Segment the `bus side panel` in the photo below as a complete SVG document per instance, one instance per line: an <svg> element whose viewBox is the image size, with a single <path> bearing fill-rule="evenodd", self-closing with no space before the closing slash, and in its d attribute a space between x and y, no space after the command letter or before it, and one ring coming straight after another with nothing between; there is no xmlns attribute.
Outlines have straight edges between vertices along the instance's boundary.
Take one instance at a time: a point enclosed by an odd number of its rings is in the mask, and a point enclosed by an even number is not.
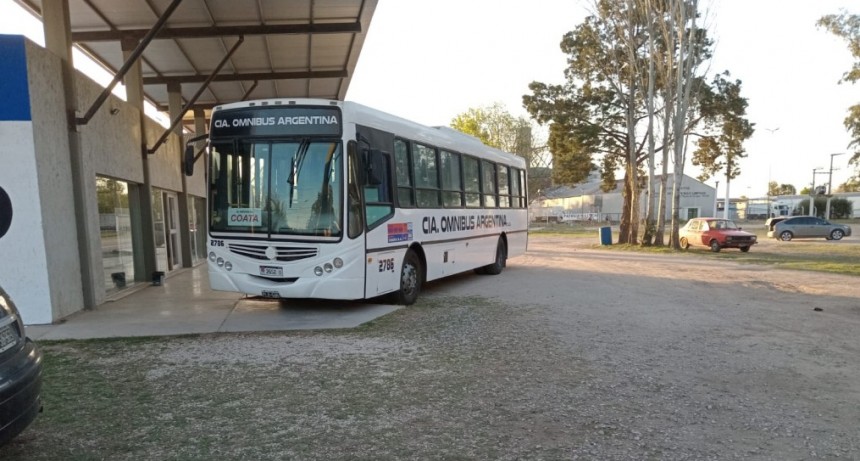
<svg viewBox="0 0 860 461"><path fill-rule="evenodd" d="M508 258L524 255L527 250L528 233L524 231L520 232L515 232L507 234L508 244Z"/></svg>
<svg viewBox="0 0 860 461"><path fill-rule="evenodd" d="M527 213L525 209L397 209L393 217L367 233L367 275L366 288L368 297L399 290L399 277L403 259L409 246L418 243L423 251L426 259L425 278L430 281L451 275L472 270L493 263L500 236L504 233L508 241L508 257L520 256L525 252L527 240ZM464 230L454 229L455 222ZM393 262L394 270L390 270Z"/></svg>
<svg viewBox="0 0 860 461"><path fill-rule="evenodd" d="M528 238L528 219L527 210L520 209L512 213L513 221L513 225L511 229L507 234L508 248L508 258L524 255L527 250Z"/></svg>
<svg viewBox="0 0 860 461"><path fill-rule="evenodd" d="M441 243L425 242L424 249L427 259L427 270L426 279L429 281L467 271L489 264L493 261L498 240L498 234L492 234L481 237L451 242L450 241Z"/></svg>
<svg viewBox="0 0 860 461"><path fill-rule="evenodd" d="M399 277L405 251L401 249L388 251L368 253L366 256L366 297L370 298L376 296L392 292L399 289Z"/></svg>

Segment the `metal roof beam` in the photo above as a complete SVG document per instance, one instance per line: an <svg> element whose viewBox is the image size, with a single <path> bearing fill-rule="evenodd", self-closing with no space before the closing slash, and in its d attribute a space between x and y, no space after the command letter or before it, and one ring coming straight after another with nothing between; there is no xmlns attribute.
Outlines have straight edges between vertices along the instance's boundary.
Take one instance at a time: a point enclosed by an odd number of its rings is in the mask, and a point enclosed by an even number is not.
<svg viewBox="0 0 860 461"><path fill-rule="evenodd" d="M152 28L147 30L145 36L139 41L137 46L116 74L109 85L105 88L83 117L76 117L76 125L86 125L91 119L99 108L109 96L112 90L124 77L136 60L140 57L155 35L161 30L168 19L178 6L182 0L174 0L162 14Z"/></svg>
<svg viewBox="0 0 860 461"><path fill-rule="evenodd" d="M240 35L239 39L223 58L218 65L206 79L198 90L180 111L180 112L172 122L169 128L165 131L152 148L148 148L148 153L152 154L156 153L158 149L167 139L170 134L181 123L185 113L194 105L199 97L229 60L236 50L241 46L244 41L244 37Z"/></svg>
<svg viewBox="0 0 860 461"><path fill-rule="evenodd" d="M267 72L245 73L230 74L218 75L214 78L213 82L226 82L268 80L308 79L331 78L344 78L348 76L347 70L334 70L332 71L304 71L282 72ZM148 85L178 83L196 83L205 81L208 78L204 75L182 75L178 76L143 77L143 84Z"/></svg>
<svg viewBox="0 0 860 461"><path fill-rule="evenodd" d="M223 26L189 27L172 27L164 28L153 38L160 39L207 38L228 36L251 35L306 34L361 33L361 26L360 22L349 22L345 23L330 23L263 25ZM149 29L128 29L124 30L92 31L72 32L72 42L118 41L125 38L140 39L146 35Z"/></svg>

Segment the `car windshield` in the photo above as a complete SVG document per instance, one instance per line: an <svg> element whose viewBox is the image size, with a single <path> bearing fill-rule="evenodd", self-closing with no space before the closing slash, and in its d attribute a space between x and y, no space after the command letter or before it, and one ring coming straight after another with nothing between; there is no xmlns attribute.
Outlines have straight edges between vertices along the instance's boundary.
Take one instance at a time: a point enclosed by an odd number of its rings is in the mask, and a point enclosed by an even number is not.
<svg viewBox="0 0 860 461"><path fill-rule="evenodd" d="M210 227L211 231L336 237L340 235L342 227L342 180L343 158L339 141L248 142L217 144L212 147L210 163Z"/></svg>
<svg viewBox="0 0 860 461"><path fill-rule="evenodd" d="M712 230L737 230L739 229L737 225L732 221L730 220L708 220L708 227Z"/></svg>

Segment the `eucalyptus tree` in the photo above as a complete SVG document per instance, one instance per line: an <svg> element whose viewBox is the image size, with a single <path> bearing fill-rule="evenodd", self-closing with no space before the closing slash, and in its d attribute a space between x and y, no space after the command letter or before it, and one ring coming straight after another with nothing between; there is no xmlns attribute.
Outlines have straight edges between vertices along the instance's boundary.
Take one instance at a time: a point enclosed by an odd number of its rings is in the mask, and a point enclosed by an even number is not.
<svg viewBox="0 0 860 461"><path fill-rule="evenodd" d="M649 140L649 184L654 184L654 170L652 166L656 152L661 151L661 170L658 192L650 190L649 212L643 244L663 245L666 221L667 197L672 199L674 247L678 247L677 236L680 190L686 158L686 140L689 133L701 120L698 104L702 93L708 90L702 76L702 64L710 60L712 43L707 34L707 29L698 26L699 13L697 0L634 0L643 3L648 15L649 35L649 70L648 74L649 90L646 96L649 112L648 136ZM673 188L671 195L667 189L670 163L673 163ZM660 136L662 147L657 148L656 137ZM655 110L660 113L660 118L654 121ZM662 126L662 133L657 133L658 123Z"/></svg>
<svg viewBox="0 0 860 461"><path fill-rule="evenodd" d="M850 14L844 11L839 14L826 15L818 21L818 25L825 28L832 33L846 41L849 49L855 61L850 70L843 74L840 82L857 83L860 79L860 14ZM846 183L844 189L857 189L860 182L860 102L848 108L848 116L844 119L844 124L852 139L848 147L856 149L849 162L858 168L854 177Z"/></svg>
<svg viewBox="0 0 860 461"><path fill-rule="evenodd" d="M702 105L706 131L705 135L698 139L696 150L693 154L692 163L703 168L699 178L702 182L718 173L724 172L726 179L726 200L728 201L731 180L740 175L741 171L739 161L747 156L743 144L749 138L754 134L754 125L746 117L747 99L741 96L741 80L730 81L728 72L714 76L712 87L715 90L708 94L709 98ZM724 207L724 217L728 218L729 207Z"/></svg>
<svg viewBox="0 0 860 461"><path fill-rule="evenodd" d="M641 188L654 182L657 152L663 151L663 182L658 200L666 198L667 146L674 152L673 158L682 171L685 135L695 124L695 88L702 85L702 79L695 77L699 64L710 57L710 43L704 30L696 28L697 6L696 0L596 0L593 14L562 39L561 48L569 56L564 83L556 86L534 81L529 87L532 93L523 97L525 107L538 122L550 126L548 144L553 155L553 177L557 182L576 183L587 179L593 164L599 164L605 190L615 189L615 170L624 170L623 192L624 200L618 243L637 243ZM654 191L649 187L644 243L649 244L652 237L661 245L666 203L654 201ZM657 134L660 122L663 129L662 137ZM648 177L642 172L643 164L647 165ZM655 120L654 115L661 112L662 120ZM680 177L675 177L676 188L680 186Z"/></svg>
<svg viewBox="0 0 860 461"><path fill-rule="evenodd" d="M572 31L564 35L560 47L568 56L568 67L565 71L566 82L560 86L534 82L529 85L532 94L523 96L524 106L539 123L549 124L548 144L553 155L553 179L561 183L578 183L587 179L594 163L600 164L605 191L615 188L615 167L624 169L623 204L619 237L619 243L636 243L638 227L640 164L643 158L643 145L636 132L637 124L646 117L641 90L642 49L647 39L641 19L642 15L634 12L637 3L596 0L594 12Z"/></svg>

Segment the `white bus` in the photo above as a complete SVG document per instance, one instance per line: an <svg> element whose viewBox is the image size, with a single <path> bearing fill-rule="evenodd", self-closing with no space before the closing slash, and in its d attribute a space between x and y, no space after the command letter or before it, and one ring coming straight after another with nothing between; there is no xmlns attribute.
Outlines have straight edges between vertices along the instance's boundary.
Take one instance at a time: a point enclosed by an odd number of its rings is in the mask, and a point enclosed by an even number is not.
<svg viewBox="0 0 860 461"><path fill-rule="evenodd" d="M274 298L364 299L392 293L400 304L414 304L423 282L470 270L485 274L500 274L508 258L526 252L528 219L524 159L481 144L477 139L448 128L430 128L351 102L311 99L273 99L216 106L211 115L207 160L209 280L213 289ZM186 149L186 174L193 173L194 151Z"/></svg>

